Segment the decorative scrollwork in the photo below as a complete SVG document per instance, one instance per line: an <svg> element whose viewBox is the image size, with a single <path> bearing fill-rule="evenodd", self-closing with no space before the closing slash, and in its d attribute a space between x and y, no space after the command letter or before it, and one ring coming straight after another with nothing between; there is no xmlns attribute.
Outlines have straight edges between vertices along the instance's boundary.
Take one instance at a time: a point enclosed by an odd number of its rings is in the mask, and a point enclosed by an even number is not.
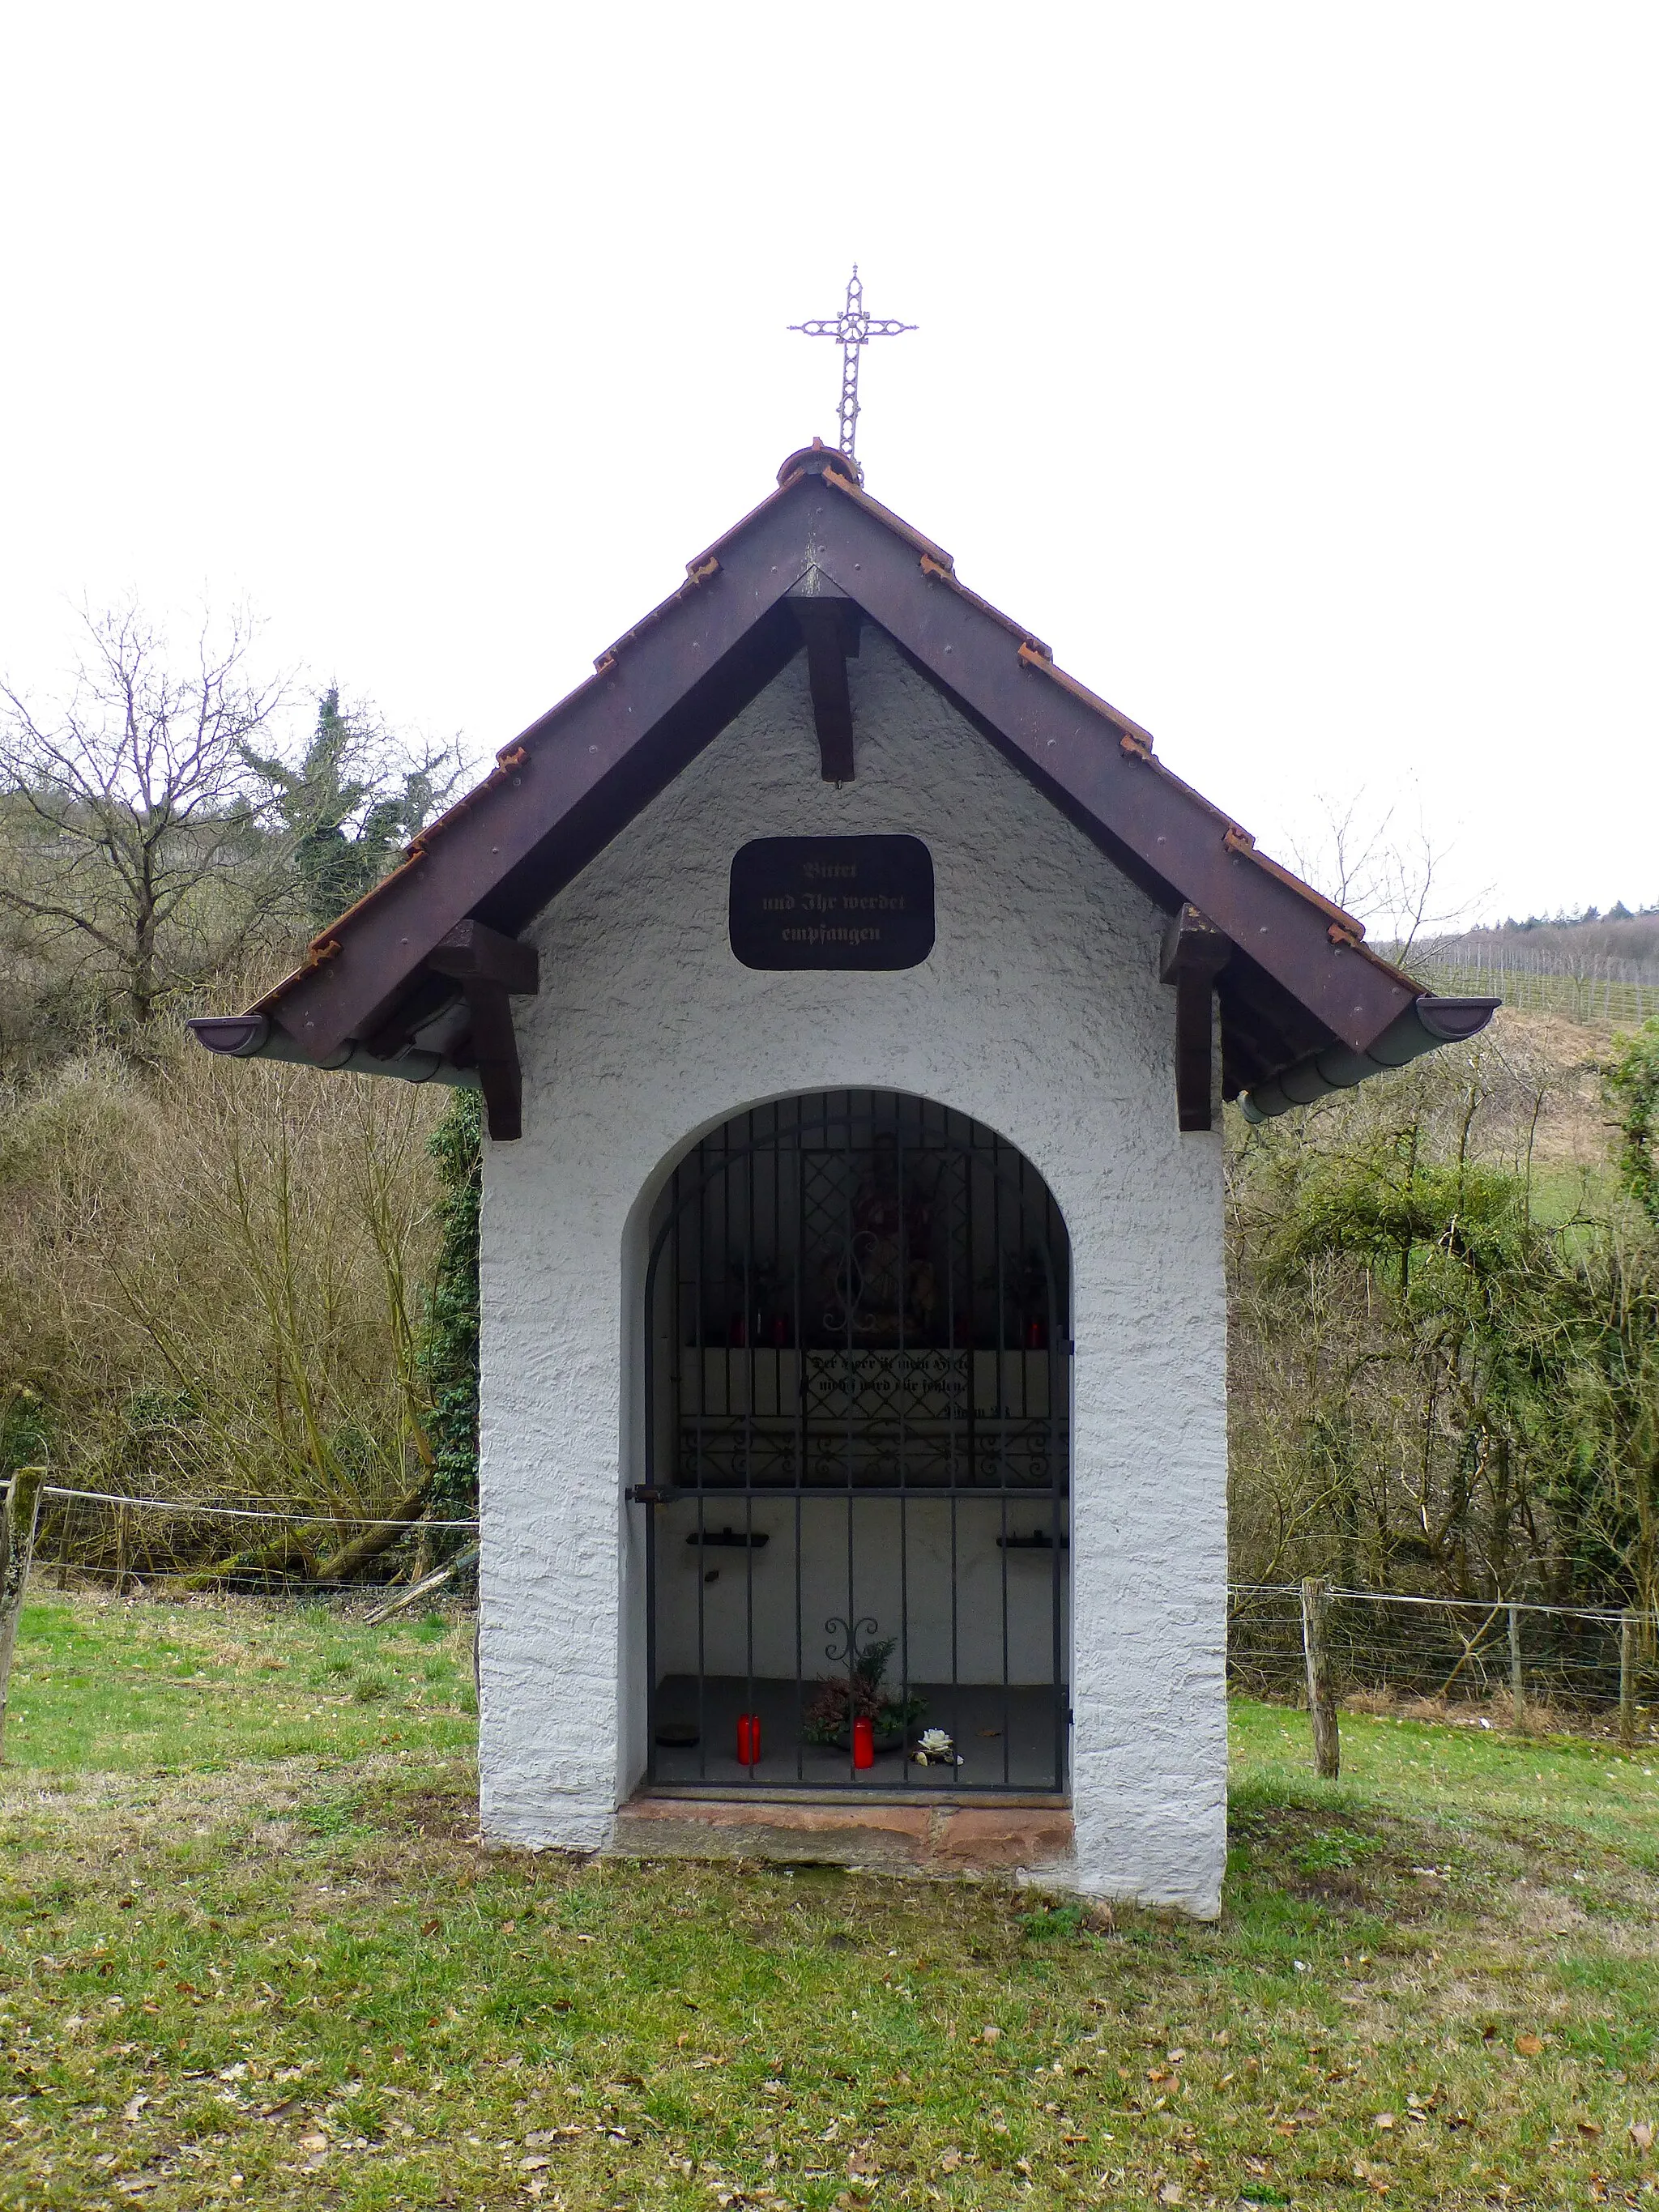
<svg viewBox="0 0 1659 2212"><path fill-rule="evenodd" d="M825 1655L833 1664L844 1665L850 1674L856 1671L860 1638L874 1636L880 1625L875 1617L864 1617L851 1625L843 1617L833 1616L825 1620L825 1629L833 1638L838 1631L845 1638L844 1645L837 1646L834 1642L825 1646Z"/></svg>

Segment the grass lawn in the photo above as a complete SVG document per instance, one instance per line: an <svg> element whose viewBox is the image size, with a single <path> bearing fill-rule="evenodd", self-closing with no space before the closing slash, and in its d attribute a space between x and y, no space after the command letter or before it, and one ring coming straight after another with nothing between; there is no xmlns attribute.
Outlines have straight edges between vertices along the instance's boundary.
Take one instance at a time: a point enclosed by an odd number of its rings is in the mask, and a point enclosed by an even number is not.
<svg viewBox="0 0 1659 2212"><path fill-rule="evenodd" d="M1298 1716L1243 1702L1233 1708L1232 1860L1224 1920L1212 1929L1121 1911L1109 1929L1027 1893L799 1869L740 1870L485 1854L477 1845L467 1632L441 1619L371 1630L313 1612L45 1597L25 1613L0 1800L0 2206L22 2208L257 2206L625 2208L1143 2205L1572 2205L1643 2202L1659 2189L1650 2125L1659 2122L1659 1753L1345 1717L1345 1781L1318 1784Z"/></svg>

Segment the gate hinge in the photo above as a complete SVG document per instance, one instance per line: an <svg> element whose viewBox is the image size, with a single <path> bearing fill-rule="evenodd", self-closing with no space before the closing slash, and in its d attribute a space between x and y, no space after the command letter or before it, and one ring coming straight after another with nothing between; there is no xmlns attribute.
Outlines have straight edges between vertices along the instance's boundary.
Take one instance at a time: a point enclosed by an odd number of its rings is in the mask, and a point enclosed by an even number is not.
<svg viewBox="0 0 1659 2212"><path fill-rule="evenodd" d="M670 1492L660 1487L648 1485L629 1486L624 1492L625 1502L643 1504L659 1504L670 1502Z"/></svg>

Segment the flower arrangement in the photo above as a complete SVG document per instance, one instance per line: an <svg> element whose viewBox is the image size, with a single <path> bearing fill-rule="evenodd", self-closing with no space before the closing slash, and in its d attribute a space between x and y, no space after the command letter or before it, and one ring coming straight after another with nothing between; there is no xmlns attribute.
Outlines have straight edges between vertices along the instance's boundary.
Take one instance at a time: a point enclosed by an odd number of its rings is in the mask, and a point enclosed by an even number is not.
<svg viewBox="0 0 1659 2212"><path fill-rule="evenodd" d="M869 1718L878 1739L900 1736L926 1711L925 1701L915 1696L900 1697L884 1682L885 1669L896 1647L896 1638L872 1641L853 1651L848 1674L825 1680L803 1716L803 1732L806 1741L833 1746L848 1742L854 1719Z"/></svg>

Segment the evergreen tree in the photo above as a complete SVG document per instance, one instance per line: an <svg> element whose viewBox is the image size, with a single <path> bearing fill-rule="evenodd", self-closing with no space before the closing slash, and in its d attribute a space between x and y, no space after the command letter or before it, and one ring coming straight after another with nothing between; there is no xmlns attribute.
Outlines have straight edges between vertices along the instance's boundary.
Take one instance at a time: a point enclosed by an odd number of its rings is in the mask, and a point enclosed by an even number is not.
<svg viewBox="0 0 1659 2212"><path fill-rule="evenodd" d="M452 771L440 787L438 770L453 766L446 755L396 772L385 763L383 741L341 708L338 687L331 687L319 699L316 730L298 767L248 751L246 763L274 789L276 816L290 842L308 924L319 930L354 904L396 864L402 845L416 833L455 779Z"/></svg>

